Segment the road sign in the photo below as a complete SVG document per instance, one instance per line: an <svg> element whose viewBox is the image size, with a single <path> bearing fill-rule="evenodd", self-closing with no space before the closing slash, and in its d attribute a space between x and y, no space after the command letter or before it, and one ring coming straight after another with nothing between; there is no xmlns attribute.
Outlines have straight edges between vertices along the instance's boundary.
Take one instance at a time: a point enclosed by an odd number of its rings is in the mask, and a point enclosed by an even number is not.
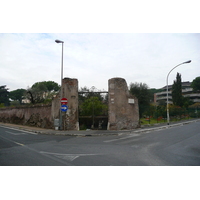
<svg viewBox="0 0 200 200"><path fill-rule="evenodd" d="M61 100L61 104L64 105L66 105L68 102L67 98L62 98Z"/></svg>
<svg viewBox="0 0 200 200"><path fill-rule="evenodd" d="M61 105L61 110L62 112L66 112L68 110L68 106L66 105Z"/></svg>

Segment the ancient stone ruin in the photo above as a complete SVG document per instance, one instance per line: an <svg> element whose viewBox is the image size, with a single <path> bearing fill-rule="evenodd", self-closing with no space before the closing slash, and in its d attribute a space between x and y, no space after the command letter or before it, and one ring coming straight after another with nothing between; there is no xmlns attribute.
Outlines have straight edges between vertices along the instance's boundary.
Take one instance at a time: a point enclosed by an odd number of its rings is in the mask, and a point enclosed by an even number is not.
<svg viewBox="0 0 200 200"><path fill-rule="evenodd" d="M108 121L107 130L114 130L133 129L138 127L139 121L139 117L138 102L137 98L129 93L126 81L122 78L113 78L108 81L108 99L109 97L108 106L109 110L108 111ZM79 130L78 104L78 80L76 79L65 78L63 81L62 97L68 98L68 105L69 109L66 113L62 113L63 119L63 126L65 130ZM53 118L59 118L60 98L60 94L52 101L52 108Z"/></svg>
<svg viewBox="0 0 200 200"><path fill-rule="evenodd" d="M79 130L79 126L78 109L78 79L64 78L62 84L62 97L64 97L68 99L68 105L67 103L68 108L67 112L62 112L62 121L63 125L62 126L64 130ZM53 119L54 119L58 118L59 120L61 103L60 101L61 97L60 95L61 93L58 94L56 98L53 99L52 104L52 115Z"/></svg>
<svg viewBox="0 0 200 200"><path fill-rule="evenodd" d="M109 93L109 104L108 109L109 107L108 116L108 130L114 130L133 129L137 127L138 127L139 121L139 115L138 102L137 98L132 95L130 95L125 79L121 78L114 78L110 79L108 84L109 88L108 95Z"/></svg>
<svg viewBox="0 0 200 200"><path fill-rule="evenodd" d="M78 79L64 78L62 84L62 96L61 92L53 99L51 105L47 105L31 106L15 108L8 108L0 109L0 121L3 122L22 124L26 125L30 125L45 128L54 128L55 119L60 119L60 115L62 115L62 124L63 130L79 130L78 102ZM108 81L108 119L107 130L114 130L133 129L137 127L139 123L139 117L138 102L137 98L129 94L128 88L125 79L121 78L113 78ZM64 97L68 99L68 108L67 112L60 112L61 104L61 97Z"/></svg>

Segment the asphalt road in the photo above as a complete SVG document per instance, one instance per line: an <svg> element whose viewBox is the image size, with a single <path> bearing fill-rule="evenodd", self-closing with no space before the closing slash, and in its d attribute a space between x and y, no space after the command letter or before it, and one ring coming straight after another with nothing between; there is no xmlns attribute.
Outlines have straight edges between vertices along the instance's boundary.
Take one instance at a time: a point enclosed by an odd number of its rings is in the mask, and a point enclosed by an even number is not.
<svg viewBox="0 0 200 200"><path fill-rule="evenodd" d="M194 122L181 126L171 127L167 129L152 130L152 131L140 133L135 132L129 133L123 133L117 136L90 136L86 137L76 136L67 136L41 135L34 133L22 131L17 129L6 128L0 126L0 165L3 166L80 166L200 166L200 122Z"/></svg>

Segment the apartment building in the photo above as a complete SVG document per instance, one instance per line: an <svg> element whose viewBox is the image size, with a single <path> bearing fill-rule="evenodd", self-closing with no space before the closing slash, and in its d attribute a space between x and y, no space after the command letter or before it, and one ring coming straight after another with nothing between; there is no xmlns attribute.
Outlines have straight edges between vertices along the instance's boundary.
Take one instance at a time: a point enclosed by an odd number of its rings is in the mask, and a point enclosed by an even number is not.
<svg viewBox="0 0 200 200"><path fill-rule="evenodd" d="M191 82L187 81L188 82L182 82L182 94L184 97L188 97L189 99L195 103L198 102L200 102L200 93L194 93L192 88L191 86ZM167 101L167 86L163 86L165 87L161 88L162 90L161 92L155 93L154 94L154 103L159 104L162 102L166 103ZM168 98L169 104L170 104L174 103L172 101L172 85L168 85Z"/></svg>

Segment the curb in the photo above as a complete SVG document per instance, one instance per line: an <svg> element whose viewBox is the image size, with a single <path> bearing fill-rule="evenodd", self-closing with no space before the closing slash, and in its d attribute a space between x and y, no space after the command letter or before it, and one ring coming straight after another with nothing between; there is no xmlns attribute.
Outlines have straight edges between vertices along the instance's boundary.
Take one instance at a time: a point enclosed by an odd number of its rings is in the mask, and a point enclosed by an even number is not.
<svg viewBox="0 0 200 200"><path fill-rule="evenodd" d="M168 125L158 127L152 128L150 128L146 129L146 128L142 130L137 130L131 132L138 133L146 132L150 131L162 129L167 129L172 127L185 125L191 123L199 121L200 120L190 120L192 121L188 121L180 123Z"/></svg>
<svg viewBox="0 0 200 200"><path fill-rule="evenodd" d="M82 133L61 133L55 132L57 133L50 132L52 133L48 132L37 132L38 134L43 135L55 135L59 136L57 135L64 136L77 136L81 137L96 136L104 136L115 135L119 135L119 133L95 133L97 134L93 133L89 134L91 133L86 134Z"/></svg>
<svg viewBox="0 0 200 200"><path fill-rule="evenodd" d="M65 136L78 136L82 137L91 136L101 136L105 135L103 136L114 135L118 135L118 133L113 133L113 132L108 133L108 132L104 133L100 132L102 133L90 133L90 131L87 131L87 133L85 133L81 131L78 133L73 133L73 131L66 133L68 132L61 132L63 131L57 132L53 130L35 130L28 128L18 127L14 125L13 127L12 124L1 124L0 122L0 127L6 127L11 128L15 130L20 130L30 132L41 135L48 135Z"/></svg>
<svg viewBox="0 0 200 200"><path fill-rule="evenodd" d="M14 126L0 123L0 126L5 127L11 127L14 129L16 129L34 133L42 135L48 135L65 136L77 136L81 137L96 136L104 136L117 135L121 135L129 133L143 133L156 130L162 129L166 129L177 126L180 126L195 122L200 121L200 119L195 119L197 120L192 120L179 123L168 125L156 127L146 128L142 128L138 130L137 129L131 130L126 130L120 131L120 130L116 132L112 132L106 131L105 133L101 132L102 133L97 133L97 130L96 133L90 133L90 131L84 131L88 133L85 133L81 131L78 133L73 133L73 131L69 132L70 133L62 132L54 132L54 130L34 130L32 129Z"/></svg>

